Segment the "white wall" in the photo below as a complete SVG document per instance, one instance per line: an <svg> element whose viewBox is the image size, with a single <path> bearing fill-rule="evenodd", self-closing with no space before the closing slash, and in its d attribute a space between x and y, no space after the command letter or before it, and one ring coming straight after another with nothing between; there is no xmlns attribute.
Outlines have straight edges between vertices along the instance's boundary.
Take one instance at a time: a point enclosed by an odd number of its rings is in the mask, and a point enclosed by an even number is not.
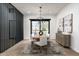
<svg viewBox="0 0 79 59"><path fill-rule="evenodd" d="M36 16L32 15L24 15L24 39L30 39L30 20L28 19L35 19L39 17L39 16L34 15ZM51 16L44 15L43 18L51 19L50 22L50 37L53 39L55 39L56 27L56 21L55 17L50 15Z"/></svg>
<svg viewBox="0 0 79 59"><path fill-rule="evenodd" d="M71 48L77 52L79 52L79 4L75 4L77 3L73 4L70 4L63 8L59 14L57 16L57 24L59 20L60 19L64 17L69 14L73 13L73 30L72 35L71 39L72 37L71 42Z"/></svg>

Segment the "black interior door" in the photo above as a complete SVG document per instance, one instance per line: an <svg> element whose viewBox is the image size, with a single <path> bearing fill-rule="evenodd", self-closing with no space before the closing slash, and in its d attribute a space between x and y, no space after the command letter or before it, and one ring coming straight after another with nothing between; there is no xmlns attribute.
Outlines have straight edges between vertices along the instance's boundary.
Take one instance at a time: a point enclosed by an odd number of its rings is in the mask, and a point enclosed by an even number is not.
<svg viewBox="0 0 79 59"><path fill-rule="evenodd" d="M9 20L9 36L10 42L10 46L14 45L16 42L16 20Z"/></svg>

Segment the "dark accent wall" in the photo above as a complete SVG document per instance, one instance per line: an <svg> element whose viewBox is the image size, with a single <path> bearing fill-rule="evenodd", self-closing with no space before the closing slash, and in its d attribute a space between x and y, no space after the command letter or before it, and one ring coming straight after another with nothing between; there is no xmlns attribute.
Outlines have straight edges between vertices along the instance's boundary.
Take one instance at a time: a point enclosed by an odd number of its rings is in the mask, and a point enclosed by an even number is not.
<svg viewBox="0 0 79 59"><path fill-rule="evenodd" d="M8 3L0 3L0 52L2 52L16 44L18 42L22 40L23 40L23 14L16 9L12 4Z"/></svg>

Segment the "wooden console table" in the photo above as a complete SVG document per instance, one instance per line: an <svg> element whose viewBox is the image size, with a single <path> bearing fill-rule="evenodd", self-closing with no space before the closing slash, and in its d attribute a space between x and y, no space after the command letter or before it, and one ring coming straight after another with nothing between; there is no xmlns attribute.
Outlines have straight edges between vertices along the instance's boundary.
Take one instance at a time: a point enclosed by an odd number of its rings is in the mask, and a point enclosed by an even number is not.
<svg viewBox="0 0 79 59"><path fill-rule="evenodd" d="M70 47L70 42L71 44L70 40L71 42L71 36L72 35L68 34L56 33L56 41L60 44L65 47Z"/></svg>

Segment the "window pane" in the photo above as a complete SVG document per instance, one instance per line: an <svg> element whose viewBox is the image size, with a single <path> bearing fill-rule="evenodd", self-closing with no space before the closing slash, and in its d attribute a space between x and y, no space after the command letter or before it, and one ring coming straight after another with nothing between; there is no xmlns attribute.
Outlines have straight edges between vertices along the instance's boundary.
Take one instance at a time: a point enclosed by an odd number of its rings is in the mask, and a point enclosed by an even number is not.
<svg viewBox="0 0 79 59"><path fill-rule="evenodd" d="M39 31L42 30L44 35L48 35L49 33L48 34L49 28L49 21L32 21L32 35L39 35Z"/></svg>
<svg viewBox="0 0 79 59"><path fill-rule="evenodd" d="M32 21L32 34L38 34L39 30L39 25L40 27L39 22L40 21Z"/></svg>
<svg viewBox="0 0 79 59"><path fill-rule="evenodd" d="M48 34L48 21L41 21L41 30L45 33L43 34Z"/></svg>

